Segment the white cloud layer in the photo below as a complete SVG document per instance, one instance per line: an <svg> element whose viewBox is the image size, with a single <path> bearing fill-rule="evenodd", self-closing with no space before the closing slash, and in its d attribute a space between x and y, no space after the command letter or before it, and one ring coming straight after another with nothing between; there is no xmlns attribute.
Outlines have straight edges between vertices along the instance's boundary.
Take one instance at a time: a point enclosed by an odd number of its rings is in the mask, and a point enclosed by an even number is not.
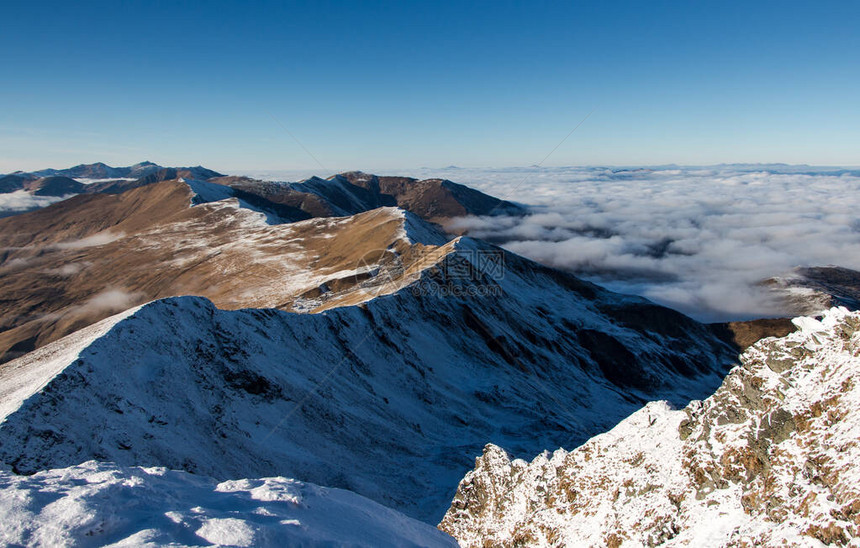
<svg viewBox="0 0 860 548"><path fill-rule="evenodd" d="M526 218L467 218L458 220L456 226L540 262L574 272L614 290L641 295L701 319L711 321L785 315L785 305L756 283L766 278L783 274L797 266L839 265L860 270L860 171L781 166L722 166L699 168L668 167L643 170L588 168L461 169L421 170L412 176L443 176L499 197L534 205L535 214Z"/></svg>
<svg viewBox="0 0 860 548"><path fill-rule="evenodd" d="M51 196L39 196L33 195L24 190L19 190L9 193L4 193L0 194L0 217L6 216L12 214L40 208L62 200L70 196L59 197Z"/></svg>

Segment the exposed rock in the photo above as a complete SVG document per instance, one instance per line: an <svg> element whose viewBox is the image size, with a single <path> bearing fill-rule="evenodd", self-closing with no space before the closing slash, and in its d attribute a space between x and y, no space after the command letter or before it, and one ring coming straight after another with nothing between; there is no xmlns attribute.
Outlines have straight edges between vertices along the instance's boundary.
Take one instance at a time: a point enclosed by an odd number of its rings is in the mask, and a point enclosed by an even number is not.
<svg viewBox="0 0 860 548"><path fill-rule="evenodd" d="M489 445L462 482L440 528L456 537L463 546L514 546L523 538L531 545L620 546L748 546L815 545L819 542L841 546L856 543L860 532L860 394L857 381L860 369L860 313L834 307L820 320L800 318L794 320L799 330L781 339L766 339L752 346L713 396L675 412L663 402L651 403L605 434L599 435L571 452L560 450L539 456L530 463L509 459L502 449Z"/></svg>

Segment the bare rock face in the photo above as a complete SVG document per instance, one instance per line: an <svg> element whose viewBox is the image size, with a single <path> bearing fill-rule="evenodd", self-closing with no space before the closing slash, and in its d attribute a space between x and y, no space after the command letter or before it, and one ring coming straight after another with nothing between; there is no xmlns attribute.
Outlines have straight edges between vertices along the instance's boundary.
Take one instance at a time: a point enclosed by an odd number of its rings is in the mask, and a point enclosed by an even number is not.
<svg viewBox="0 0 860 548"><path fill-rule="evenodd" d="M760 341L742 355L742 364L734 369L714 395L676 412L664 402L652 402L605 434L597 436L575 450L541 454L530 463L512 459L500 448L489 444L460 485L440 528L456 537L463 546L569 545L574 546L670 546L854 545L860 532L860 388L860 313L834 307L820 321L806 317L794 319L799 330L781 339L771 338Z"/></svg>

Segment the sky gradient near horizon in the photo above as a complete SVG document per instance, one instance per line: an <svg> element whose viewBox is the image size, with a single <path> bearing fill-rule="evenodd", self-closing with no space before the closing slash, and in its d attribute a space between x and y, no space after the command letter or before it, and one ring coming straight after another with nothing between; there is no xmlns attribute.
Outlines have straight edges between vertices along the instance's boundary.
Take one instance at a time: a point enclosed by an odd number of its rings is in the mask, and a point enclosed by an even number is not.
<svg viewBox="0 0 860 548"><path fill-rule="evenodd" d="M262 2L252 5L235 2L131 2L31 3L8 1L0 5L0 67L5 78L0 94L0 173L99 161L123 166L147 159L165 165L203 165L226 173L250 169L377 170L411 166L509 166L537 164L588 114L588 119L546 161L546 165L643 165L668 163L775 162L860 166L860 32L860 2L572 2L522 5L515 3Z"/></svg>

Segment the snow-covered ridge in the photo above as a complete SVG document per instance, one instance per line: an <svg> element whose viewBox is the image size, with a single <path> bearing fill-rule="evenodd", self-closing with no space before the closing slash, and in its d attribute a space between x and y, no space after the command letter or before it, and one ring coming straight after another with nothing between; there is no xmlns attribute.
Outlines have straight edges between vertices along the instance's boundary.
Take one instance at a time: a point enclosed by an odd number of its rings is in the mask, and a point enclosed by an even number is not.
<svg viewBox="0 0 860 548"><path fill-rule="evenodd" d="M30 476L19 476L0 470L0 545L62 546L72 545L151 546L360 546L371 547L386 546L415 547L457 546L455 541L439 530L348 491L324 488L282 477L237 480L221 482L207 477L161 468L122 467L107 463L91 461L73 467L43 471Z"/></svg>
<svg viewBox="0 0 860 548"><path fill-rule="evenodd" d="M800 330L781 339L765 339L750 348L714 395L677 412L664 402L650 403L607 433L595 437L575 450L541 454L530 463L511 458L498 446L488 445L473 470L462 480L455 498L440 527L457 538L463 546L503 545L652 546L693 546L860 545L860 382L860 314L834 307L820 320L805 316L794 321Z"/></svg>
<svg viewBox="0 0 860 548"><path fill-rule="evenodd" d="M73 179L83 184L92 184L105 182L116 181L133 181L137 178L129 177L120 177L98 178L85 178L77 177Z"/></svg>
<svg viewBox="0 0 860 548"><path fill-rule="evenodd" d="M0 421L20 407L23 402L43 387L67 366L70 358L78 354L95 340L104 335L117 323L135 313L140 307L135 307L77 331L52 345L38 349L29 354L26 360L14 360L0 367ZM35 368L32 364L39 364Z"/></svg>
<svg viewBox="0 0 860 548"><path fill-rule="evenodd" d="M473 456L487 441L501 444L526 456L548 446L573 445L611 427L647 399L666 398L680 404L713 391L731 358L730 350L702 325L640 299L617 295L508 254L503 278L445 280L445 269L430 267L422 272L435 283L489 284L499 292L487 296L447 295L412 284L357 306L344 306L318 314L297 314L268 309L218 310L206 299L190 297L162 299L142 307L81 347L58 341L44 351L62 353L56 367L31 354L10 363L23 379L35 379L26 398L0 422L0 458L20 473L67 467L90 459L187 470L223 479L280 475L351 490L414 517L438 523ZM464 237L448 244L438 267L461 257L468 249L492 251L489 245Z"/></svg>

